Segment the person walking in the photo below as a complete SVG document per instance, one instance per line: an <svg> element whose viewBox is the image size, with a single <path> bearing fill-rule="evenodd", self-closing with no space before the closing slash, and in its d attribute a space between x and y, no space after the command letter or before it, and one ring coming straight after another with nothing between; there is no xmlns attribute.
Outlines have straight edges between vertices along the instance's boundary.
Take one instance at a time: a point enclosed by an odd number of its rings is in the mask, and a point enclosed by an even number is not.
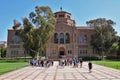
<svg viewBox="0 0 120 80"><path fill-rule="evenodd" d="M82 68L82 64L83 62L82 58L79 59L80 63L80 68Z"/></svg>
<svg viewBox="0 0 120 80"><path fill-rule="evenodd" d="M89 73L93 72L91 71L92 69L92 62L90 62L88 63Z"/></svg>

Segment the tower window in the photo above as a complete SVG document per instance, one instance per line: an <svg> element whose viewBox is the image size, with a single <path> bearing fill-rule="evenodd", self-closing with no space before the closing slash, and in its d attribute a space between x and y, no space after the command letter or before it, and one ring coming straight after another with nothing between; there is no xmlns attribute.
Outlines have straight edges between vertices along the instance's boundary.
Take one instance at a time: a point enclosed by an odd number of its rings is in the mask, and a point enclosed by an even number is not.
<svg viewBox="0 0 120 80"><path fill-rule="evenodd" d="M55 18L57 18L57 15L55 15Z"/></svg>
<svg viewBox="0 0 120 80"><path fill-rule="evenodd" d="M59 15L60 18L65 16L63 15Z"/></svg>
<svg viewBox="0 0 120 80"><path fill-rule="evenodd" d="M67 17L68 18L70 19L70 16L68 14Z"/></svg>

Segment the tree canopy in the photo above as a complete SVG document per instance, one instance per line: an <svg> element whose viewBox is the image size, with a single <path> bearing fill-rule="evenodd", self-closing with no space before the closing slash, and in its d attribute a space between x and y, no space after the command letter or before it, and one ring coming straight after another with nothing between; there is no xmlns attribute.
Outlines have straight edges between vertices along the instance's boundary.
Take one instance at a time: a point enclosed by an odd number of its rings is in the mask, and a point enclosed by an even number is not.
<svg viewBox="0 0 120 80"><path fill-rule="evenodd" d="M5 56L6 58L6 48L2 47L0 49L0 57L4 58Z"/></svg>
<svg viewBox="0 0 120 80"><path fill-rule="evenodd" d="M120 57L120 36L118 42L118 47L117 56Z"/></svg>
<svg viewBox="0 0 120 80"><path fill-rule="evenodd" d="M98 19L91 20L86 22L87 25L95 28L95 32L91 37L92 41L91 39L91 44L95 50L103 52L108 52L111 46L112 46L112 42L113 43L116 36L116 32L113 27L114 24L115 26L115 22L109 19L110 20L108 20L104 18L96 18Z"/></svg>
<svg viewBox="0 0 120 80"><path fill-rule="evenodd" d="M20 36L22 40L23 46L28 53L30 53L30 54L33 58L38 55L39 55L40 52L43 51L47 43L52 35L53 35L55 26L55 22L56 20L52 11L48 6L37 6L36 5L35 10L34 12L30 12L29 17L30 18L24 17L22 21L23 21L23 27L17 30L16 28L18 28L17 24L18 25L20 26L20 24L18 23L14 24L13 28L15 29L16 29L16 36L17 35L19 35Z"/></svg>

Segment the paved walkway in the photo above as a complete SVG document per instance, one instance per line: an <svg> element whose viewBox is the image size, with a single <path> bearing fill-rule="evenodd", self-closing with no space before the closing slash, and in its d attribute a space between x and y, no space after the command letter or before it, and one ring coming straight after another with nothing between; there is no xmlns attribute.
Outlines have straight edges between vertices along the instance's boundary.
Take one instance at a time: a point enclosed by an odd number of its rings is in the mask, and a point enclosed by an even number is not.
<svg viewBox="0 0 120 80"><path fill-rule="evenodd" d="M78 67L80 68L75 68L68 66L63 67L65 68L57 67L58 63L59 62L55 62L54 66L47 68L37 67L33 67L29 66L15 71L2 75L0 75L0 80L120 80L120 70L119 70L108 68L101 66L100 66L93 64L93 68L92 73L89 73L88 71L88 67L86 62L83 63L83 67L82 68Z"/></svg>

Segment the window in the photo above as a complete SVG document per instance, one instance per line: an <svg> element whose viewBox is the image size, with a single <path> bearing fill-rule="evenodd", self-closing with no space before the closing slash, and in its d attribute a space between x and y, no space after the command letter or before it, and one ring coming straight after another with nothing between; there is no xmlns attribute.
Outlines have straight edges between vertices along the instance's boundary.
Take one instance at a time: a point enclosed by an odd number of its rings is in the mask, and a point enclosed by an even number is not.
<svg viewBox="0 0 120 80"><path fill-rule="evenodd" d="M59 15L60 18L65 16L63 15Z"/></svg>
<svg viewBox="0 0 120 80"><path fill-rule="evenodd" d="M83 50L83 54L85 54L85 50Z"/></svg>
<svg viewBox="0 0 120 80"><path fill-rule="evenodd" d="M87 35L84 35L84 43L85 43L89 42L87 40Z"/></svg>
<svg viewBox="0 0 120 80"><path fill-rule="evenodd" d="M80 54L87 54L88 51L86 50L80 50Z"/></svg>
<svg viewBox="0 0 120 80"><path fill-rule="evenodd" d="M72 51L70 50L68 50L68 54L72 54Z"/></svg>
<svg viewBox="0 0 120 80"><path fill-rule="evenodd" d="M82 50L80 50L80 54L82 54Z"/></svg>
<svg viewBox="0 0 120 80"><path fill-rule="evenodd" d="M67 17L68 18L70 19L70 16L68 14Z"/></svg>
<svg viewBox="0 0 120 80"><path fill-rule="evenodd" d="M20 37L15 35L14 34L11 38L11 43L13 44L17 43L18 45L20 42Z"/></svg>
<svg viewBox="0 0 120 80"><path fill-rule="evenodd" d="M69 51L68 49L68 53L69 55Z"/></svg>
<svg viewBox="0 0 120 80"><path fill-rule="evenodd" d="M66 33L65 39L66 37L65 41L66 39L66 43L70 43L70 38L69 33Z"/></svg>
<svg viewBox="0 0 120 80"><path fill-rule="evenodd" d="M13 57L18 56L19 52L18 50L12 50L11 53L12 58Z"/></svg>
<svg viewBox="0 0 120 80"><path fill-rule="evenodd" d="M18 36L16 36L16 43L18 43L19 45L20 41L20 37Z"/></svg>
<svg viewBox="0 0 120 80"><path fill-rule="evenodd" d="M72 54L72 51L70 49L70 54Z"/></svg>
<svg viewBox="0 0 120 80"><path fill-rule="evenodd" d="M58 44L56 43L58 43L58 34L56 32L54 35L54 43Z"/></svg>
<svg viewBox="0 0 120 80"><path fill-rule="evenodd" d="M64 44L64 34L62 33L60 33L60 44Z"/></svg>
<svg viewBox="0 0 120 80"><path fill-rule="evenodd" d="M87 54L87 49L85 53Z"/></svg>
<svg viewBox="0 0 120 80"><path fill-rule="evenodd" d="M80 43L84 42L82 40L82 35L80 35L79 38L79 43Z"/></svg>
<svg viewBox="0 0 120 80"><path fill-rule="evenodd" d="M14 44L15 36L16 35L12 35L11 39L11 43Z"/></svg>

